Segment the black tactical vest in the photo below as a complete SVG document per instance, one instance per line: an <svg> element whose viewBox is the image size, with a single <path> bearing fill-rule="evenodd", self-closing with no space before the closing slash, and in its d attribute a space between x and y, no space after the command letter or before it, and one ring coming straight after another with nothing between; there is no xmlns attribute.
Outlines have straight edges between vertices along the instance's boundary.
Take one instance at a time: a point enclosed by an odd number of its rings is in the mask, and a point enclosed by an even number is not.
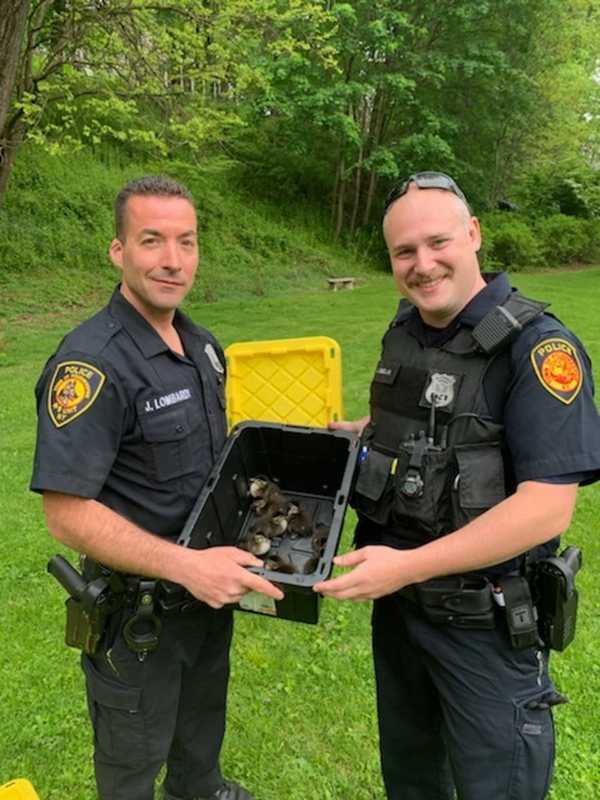
<svg viewBox="0 0 600 800"><path fill-rule="evenodd" d="M363 433L353 504L360 514L379 525L411 531L416 541L425 542L455 530L507 497L503 426L492 418L483 392L483 380L493 361L499 358L507 359L511 342L524 326L543 313L546 306L513 292L503 305L494 307L474 328L460 326L450 340L438 347L425 347L406 329L412 306L402 302L397 316L384 337L382 355L371 386L371 421Z"/></svg>

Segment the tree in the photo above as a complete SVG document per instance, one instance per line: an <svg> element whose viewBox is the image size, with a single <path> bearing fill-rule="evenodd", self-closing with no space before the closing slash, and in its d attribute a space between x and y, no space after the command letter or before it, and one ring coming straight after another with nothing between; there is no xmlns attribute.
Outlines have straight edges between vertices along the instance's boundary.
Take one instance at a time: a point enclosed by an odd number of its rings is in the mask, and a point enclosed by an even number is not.
<svg viewBox="0 0 600 800"><path fill-rule="evenodd" d="M0 19L0 199L5 189L7 176L14 157L14 147L11 147L10 128L7 124L12 93L19 65L19 58L30 4L30 0L5 0L5 12Z"/></svg>
<svg viewBox="0 0 600 800"><path fill-rule="evenodd" d="M591 24L598 0L506 0L502 4L461 0L354 0L327 5L335 24L328 41L332 56L327 66L283 64L272 74L269 162L275 161L278 142L300 154L312 172L318 194L330 196L334 236L353 236L358 227L370 223L374 206L397 177L421 169L440 169L456 175L479 208L493 206L500 197L509 194L516 177L536 158L547 158L562 147L571 157L582 158L584 123L591 120L594 61L598 53L596 27Z"/></svg>
<svg viewBox="0 0 600 800"><path fill-rule="evenodd" d="M268 0L230 0L226 3L205 0L30 0L24 23L23 7L14 2L14 20L21 23L11 25L13 62L19 54L11 76L7 75L5 95L11 97L0 136L8 155L0 166L0 203L16 153L25 139L33 140L55 151L59 146L76 147L111 140L123 148L140 146L152 154L183 153L193 158L218 147L227 149L245 127L243 108L268 102L268 73L280 61L297 59L325 13L317 0L292 0L288 3L273 3ZM326 46L319 58L327 58Z"/></svg>

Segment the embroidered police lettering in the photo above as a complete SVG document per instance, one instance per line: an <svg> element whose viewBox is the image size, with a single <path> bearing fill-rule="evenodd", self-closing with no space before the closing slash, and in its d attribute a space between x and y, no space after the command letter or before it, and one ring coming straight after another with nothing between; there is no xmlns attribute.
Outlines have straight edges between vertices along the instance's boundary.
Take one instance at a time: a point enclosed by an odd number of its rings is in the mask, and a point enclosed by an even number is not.
<svg viewBox="0 0 600 800"><path fill-rule="evenodd" d="M555 351L559 350L568 353L569 355L573 355L575 349L566 342L561 340L552 340L545 343L537 348L538 355L542 357Z"/></svg>
<svg viewBox="0 0 600 800"><path fill-rule="evenodd" d="M94 374L94 371L81 365L69 364L70 365L65 365L64 370L65 375L75 376L79 376L84 378L88 380L91 379Z"/></svg>
<svg viewBox="0 0 600 800"><path fill-rule="evenodd" d="M49 415L54 425L58 428L62 427L78 417L90 408L98 396L105 382L105 375L95 367L83 362L75 361L71 362L61 362L56 368L49 389L47 406Z"/></svg>
<svg viewBox="0 0 600 800"><path fill-rule="evenodd" d="M583 383L583 375L580 360L576 349L570 342L557 338L553 338L544 341L535 346L530 353L530 358L536 375L543 387L552 395L565 404L570 404L577 397Z"/></svg>

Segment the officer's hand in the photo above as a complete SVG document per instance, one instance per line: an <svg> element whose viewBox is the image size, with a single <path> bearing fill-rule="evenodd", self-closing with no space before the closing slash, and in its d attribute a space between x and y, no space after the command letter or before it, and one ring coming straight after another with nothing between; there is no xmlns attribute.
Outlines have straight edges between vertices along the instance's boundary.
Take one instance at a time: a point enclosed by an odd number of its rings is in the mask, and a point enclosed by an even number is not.
<svg viewBox="0 0 600 800"><path fill-rule="evenodd" d="M360 436L364 428L370 420L369 415L360 419L352 421L346 421L332 422L328 423L328 428L331 430L345 430Z"/></svg>
<svg viewBox="0 0 600 800"><path fill-rule="evenodd" d="M384 546L368 546L334 558L334 562L337 566L354 567L350 572L330 580L317 583L313 589L324 595L341 600L348 599L357 601L375 599L394 592L412 582L408 570L410 556L407 552Z"/></svg>
<svg viewBox="0 0 600 800"><path fill-rule="evenodd" d="M264 578L248 571L247 566L263 567L263 562L250 553L234 547L217 547L204 550L187 550L189 558L185 566L185 577L180 582L197 598L214 608L220 608L227 604L236 603L249 591L257 591L263 593L276 600L281 600L284 596L282 591Z"/></svg>

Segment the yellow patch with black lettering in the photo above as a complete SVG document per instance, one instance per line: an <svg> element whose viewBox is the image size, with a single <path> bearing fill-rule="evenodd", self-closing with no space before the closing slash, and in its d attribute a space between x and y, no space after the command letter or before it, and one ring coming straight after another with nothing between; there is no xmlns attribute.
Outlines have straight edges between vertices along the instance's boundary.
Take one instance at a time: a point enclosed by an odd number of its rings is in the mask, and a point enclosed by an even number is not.
<svg viewBox="0 0 600 800"><path fill-rule="evenodd" d="M540 342L531 352L531 360L536 374L541 383L548 392L565 404L570 404L577 397L583 383L583 374L579 357L576 348L568 341L557 338L552 338Z"/></svg>
<svg viewBox="0 0 600 800"><path fill-rule="evenodd" d="M51 419L56 427L61 427L67 424L88 410L97 398L105 381L105 375L95 367L84 362L74 361L60 363L56 368L50 387L48 397L48 411Z"/></svg>

